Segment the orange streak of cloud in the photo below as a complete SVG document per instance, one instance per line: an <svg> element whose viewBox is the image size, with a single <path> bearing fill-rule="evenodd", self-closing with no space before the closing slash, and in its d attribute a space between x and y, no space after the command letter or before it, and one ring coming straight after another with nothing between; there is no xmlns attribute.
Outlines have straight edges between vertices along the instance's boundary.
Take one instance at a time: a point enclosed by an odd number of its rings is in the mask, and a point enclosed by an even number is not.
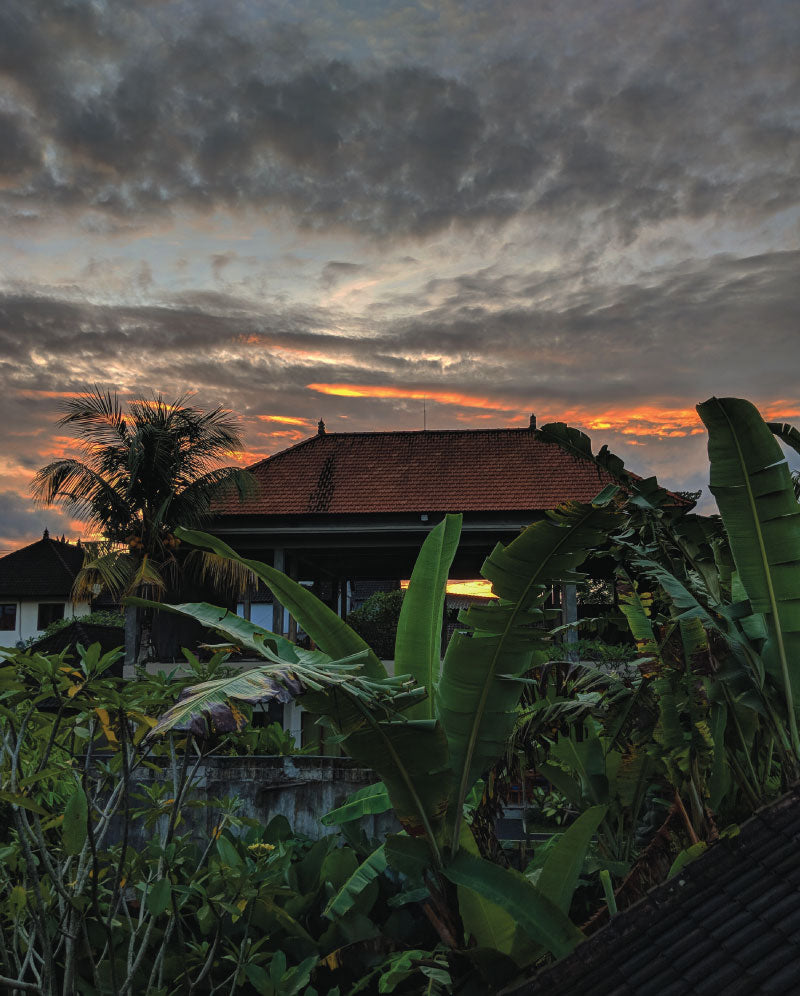
<svg viewBox="0 0 800 996"><path fill-rule="evenodd" d="M703 434L705 430L695 408L653 403L628 407L615 407L598 411L584 406L575 406L552 410L537 408L539 426L549 421L559 421L585 428L590 431L615 432L628 436L674 439ZM365 398L427 400L466 408L491 408L496 413L519 412L520 404L514 404L505 399L462 393L392 386L333 383L314 383L306 385L309 389L325 394L353 398ZM800 405L797 401L781 400L760 406L761 413L767 420L784 420L800 416ZM471 414L461 413L456 416L460 421L489 420L497 418L497 414ZM517 414L506 421L515 422L523 421L527 416Z"/></svg>
<svg viewBox="0 0 800 996"><path fill-rule="evenodd" d="M434 401L438 403L480 408L491 407L501 411L518 411L519 406L504 400L473 396L461 393L411 389L389 386L312 383L305 386L322 394L356 398L370 398L424 400Z"/></svg>
<svg viewBox="0 0 800 996"><path fill-rule="evenodd" d="M293 425L307 427L312 427L312 422L306 419L294 417L275 415L257 415L256 417L261 421L266 421L279 423L289 425Z"/></svg>

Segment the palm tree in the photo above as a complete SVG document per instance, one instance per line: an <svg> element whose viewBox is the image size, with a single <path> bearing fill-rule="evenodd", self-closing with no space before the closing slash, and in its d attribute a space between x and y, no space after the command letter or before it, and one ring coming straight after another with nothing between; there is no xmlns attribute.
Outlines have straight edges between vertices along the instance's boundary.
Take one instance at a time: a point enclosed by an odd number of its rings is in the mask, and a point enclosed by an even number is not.
<svg viewBox="0 0 800 996"><path fill-rule="evenodd" d="M89 547L84 565L76 580L73 597L91 597L106 588L117 598L133 593L155 598L176 584L185 562L174 534L175 526L198 527L209 518L213 498L233 488L242 496L253 487L249 472L219 463L241 447L238 419L220 407L207 412L188 405L186 395L168 403L161 394L129 403L126 414L116 395L97 386L66 402L58 426L70 427L82 446L84 460L66 458L52 462L38 471L31 486L35 502L45 505L57 503L98 532L103 539ZM126 614L126 662L135 662L142 639L142 618L130 609Z"/></svg>

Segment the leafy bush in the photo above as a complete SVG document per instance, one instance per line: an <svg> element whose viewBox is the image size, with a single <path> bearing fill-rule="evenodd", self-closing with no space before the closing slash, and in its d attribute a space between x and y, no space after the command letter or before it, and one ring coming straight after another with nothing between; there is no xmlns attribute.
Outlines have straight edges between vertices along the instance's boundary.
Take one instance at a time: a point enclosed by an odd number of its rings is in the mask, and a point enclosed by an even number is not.
<svg viewBox="0 0 800 996"><path fill-rule="evenodd" d="M381 659L393 659L397 627L405 593L402 589L397 590L376 592L369 596L361 606L348 615L347 622L367 643Z"/></svg>
<svg viewBox="0 0 800 996"><path fill-rule="evenodd" d="M0 707L5 718L0 749L0 973L9 986L52 996L64 992L105 996L140 993L150 996L176 996L180 993L303 996L350 991L367 977L390 993L407 978L426 978L432 964L443 979L447 974L432 928L421 912L388 902L399 892L397 876L357 876L372 847L364 838L347 843L335 834L314 842L295 835L283 815L274 817L266 827L238 815L236 800L217 800L208 805L208 833L188 832L187 810L197 804L192 781L204 754L192 735L170 733L166 738L148 738L157 714L176 700L187 682L163 674L125 683L108 675L117 652L101 656L96 644L71 665L67 656L4 651L0 669Z"/></svg>
<svg viewBox="0 0 800 996"><path fill-rule="evenodd" d="M66 617L56 620L49 624L38 639L44 639L69 626L75 621L80 621L82 624L124 628L124 616L122 612L110 610L98 610L85 615L74 617Z"/></svg>

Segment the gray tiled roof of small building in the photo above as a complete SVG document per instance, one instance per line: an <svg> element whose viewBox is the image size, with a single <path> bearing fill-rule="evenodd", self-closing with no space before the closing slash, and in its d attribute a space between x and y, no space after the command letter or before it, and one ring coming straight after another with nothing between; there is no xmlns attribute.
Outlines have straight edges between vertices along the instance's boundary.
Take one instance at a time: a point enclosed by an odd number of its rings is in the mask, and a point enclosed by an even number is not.
<svg viewBox="0 0 800 996"><path fill-rule="evenodd" d="M738 835L722 839L668 882L654 888L634 906L616 916L567 957L537 973L531 980L506 990L508 996L686 996L751 996L758 993L790 994L800 990L800 785L743 823Z"/></svg>
<svg viewBox="0 0 800 996"><path fill-rule="evenodd" d="M37 598L51 598L68 599L74 579L83 562L84 550L79 546L44 535L42 539L0 558L0 599Z"/></svg>

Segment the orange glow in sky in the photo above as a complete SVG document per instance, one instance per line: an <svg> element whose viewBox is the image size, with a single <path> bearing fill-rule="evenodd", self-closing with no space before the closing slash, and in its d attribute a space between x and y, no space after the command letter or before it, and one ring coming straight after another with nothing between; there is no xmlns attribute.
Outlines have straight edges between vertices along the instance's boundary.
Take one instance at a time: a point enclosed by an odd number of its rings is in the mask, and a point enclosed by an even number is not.
<svg viewBox="0 0 800 996"><path fill-rule="evenodd" d="M294 425L298 426L311 427L312 423L306 419L286 416L274 415L258 415L257 418L262 421L274 422L289 425Z"/></svg>
<svg viewBox="0 0 800 996"><path fill-rule="evenodd" d="M610 431L633 437L683 438L704 433L705 429L694 407L681 407L654 403L633 408L617 407L597 411L581 406L575 406L550 410L537 406L536 414L539 426L551 421L560 421L572 425L584 427L590 431ZM306 387L323 394L354 398L372 398L424 400L467 408L490 408L497 412L519 412L526 403L514 404L498 397L393 386L334 383L310 383ZM771 420L790 419L800 414L800 405L797 401L781 400L760 407L764 417ZM487 420L498 417L490 414L474 415L470 414L459 419L468 422L473 419ZM517 415L511 421L524 421L528 416ZM631 439L631 445L636 445L635 440Z"/></svg>
<svg viewBox="0 0 800 996"><path fill-rule="evenodd" d="M488 598L494 598L491 588L491 583L484 579L474 579L472 580L448 580L446 590L448 594ZM401 589L407 589L409 584L409 579L401 580Z"/></svg>
<svg viewBox="0 0 800 996"><path fill-rule="evenodd" d="M490 407L500 411L518 411L519 406L498 398L479 397L461 393L423 390L390 386L312 383L305 386L310 389L323 394L357 398L374 398L422 400L430 400L438 403L481 408Z"/></svg>

